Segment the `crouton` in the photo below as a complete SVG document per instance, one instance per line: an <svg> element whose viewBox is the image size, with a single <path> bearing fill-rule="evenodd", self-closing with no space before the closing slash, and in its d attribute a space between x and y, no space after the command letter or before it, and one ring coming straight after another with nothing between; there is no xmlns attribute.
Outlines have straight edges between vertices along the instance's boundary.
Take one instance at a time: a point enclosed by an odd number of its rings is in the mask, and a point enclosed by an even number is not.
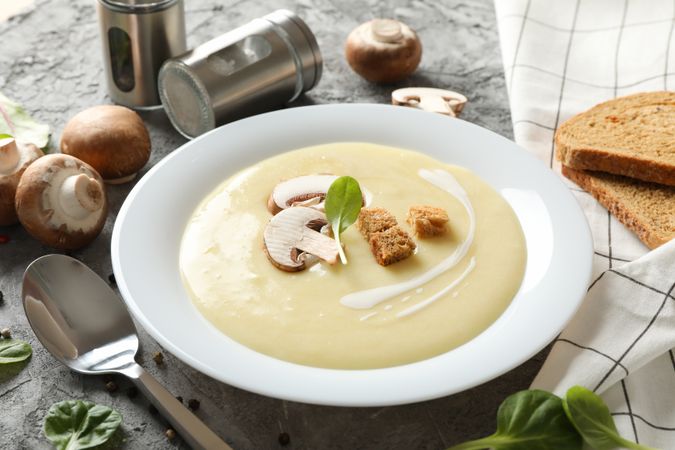
<svg viewBox="0 0 675 450"><path fill-rule="evenodd" d="M401 229L397 224L383 231L372 233L369 239L369 243L371 251L380 265L385 266L407 258L414 253L416 245L408 233Z"/></svg>
<svg viewBox="0 0 675 450"><path fill-rule="evenodd" d="M443 235L446 231L446 225L449 220L448 214L444 209L436 207L423 205L410 206L407 217L407 221L413 230L414 234L422 238Z"/></svg>
<svg viewBox="0 0 675 450"><path fill-rule="evenodd" d="M364 237L369 241L372 234L386 230L397 225L397 221L395 217L384 208L373 207L371 208L362 208L359 214L357 225L359 230Z"/></svg>

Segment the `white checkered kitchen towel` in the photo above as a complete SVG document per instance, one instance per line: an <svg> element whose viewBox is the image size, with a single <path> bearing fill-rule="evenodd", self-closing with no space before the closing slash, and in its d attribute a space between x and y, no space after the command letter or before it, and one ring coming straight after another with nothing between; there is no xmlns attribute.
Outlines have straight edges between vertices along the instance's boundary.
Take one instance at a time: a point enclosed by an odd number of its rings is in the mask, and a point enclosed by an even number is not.
<svg viewBox="0 0 675 450"><path fill-rule="evenodd" d="M556 342L533 386L563 394L570 385L581 384L600 393L608 404L622 435L650 446L675 450L675 324L675 240L650 253L630 231L617 221L587 193L565 180L584 210L592 229L595 244L594 281L581 309ZM636 92L675 89L675 0L496 0L495 4L516 142L533 152L557 172L559 164L554 157L553 133L555 129L568 118L602 101Z"/></svg>

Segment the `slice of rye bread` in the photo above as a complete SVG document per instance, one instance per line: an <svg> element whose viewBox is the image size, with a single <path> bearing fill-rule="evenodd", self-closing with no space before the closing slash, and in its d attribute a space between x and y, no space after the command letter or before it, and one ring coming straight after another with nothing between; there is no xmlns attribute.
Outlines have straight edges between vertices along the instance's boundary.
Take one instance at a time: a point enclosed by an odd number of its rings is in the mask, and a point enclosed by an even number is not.
<svg viewBox="0 0 675 450"><path fill-rule="evenodd" d="M565 165L572 168L606 172L666 185L675 186L675 92L660 91L637 94L614 99L600 104L569 119L558 128L555 137L558 159Z"/></svg>
<svg viewBox="0 0 675 450"><path fill-rule="evenodd" d="M668 186L645 182L611 174L579 170L563 166L562 173L592 195L621 222L630 229L651 249L655 248L669 241L675 237L675 187Z"/></svg>

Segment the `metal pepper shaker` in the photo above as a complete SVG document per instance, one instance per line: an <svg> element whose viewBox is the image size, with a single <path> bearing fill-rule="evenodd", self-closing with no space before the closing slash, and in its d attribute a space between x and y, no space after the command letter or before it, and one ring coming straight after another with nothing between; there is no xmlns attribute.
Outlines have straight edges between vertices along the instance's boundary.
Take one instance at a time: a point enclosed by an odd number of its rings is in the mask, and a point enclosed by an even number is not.
<svg viewBox="0 0 675 450"><path fill-rule="evenodd" d="M272 109L294 100L301 94L313 88L321 77L323 60L315 37L307 25L295 14L286 10L278 10L207 42L184 54L166 61L159 72L159 94L166 112L175 128L186 137L193 138L221 124L247 116Z"/></svg>
<svg viewBox="0 0 675 450"><path fill-rule="evenodd" d="M97 6L101 30L104 62L110 98L116 103L138 109L150 109L160 104L157 88L157 76L162 63L167 59L185 52L187 48L186 43L183 0L97 0Z"/></svg>

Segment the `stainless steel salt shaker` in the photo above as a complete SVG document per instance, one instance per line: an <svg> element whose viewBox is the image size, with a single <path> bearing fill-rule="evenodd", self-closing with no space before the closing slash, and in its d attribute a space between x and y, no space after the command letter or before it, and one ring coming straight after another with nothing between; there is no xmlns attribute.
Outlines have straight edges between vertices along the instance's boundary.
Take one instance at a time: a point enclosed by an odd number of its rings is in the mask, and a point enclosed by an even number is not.
<svg viewBox="0 0 675 450"><path fill-rule="evenodd" d="M159 72L159 94L166 112L175 128L186 137L193 138L224 123L257 113L273 109L296 99L300 94L313 88L320 80L323 61L316 39L307 25L295 14L286 10L278 10L207 42L184 54L166 61Z"/></svg>
<svg viewBox="0 0 675 450"><path fill-rule="evenodd" d="M157 88L157 76L162 63L169 58L187 51L185 31L183 0L98 0L97 5L102 38L104 63L110 97L116 103L137 109L150 109L160 104Z"/></svg>

